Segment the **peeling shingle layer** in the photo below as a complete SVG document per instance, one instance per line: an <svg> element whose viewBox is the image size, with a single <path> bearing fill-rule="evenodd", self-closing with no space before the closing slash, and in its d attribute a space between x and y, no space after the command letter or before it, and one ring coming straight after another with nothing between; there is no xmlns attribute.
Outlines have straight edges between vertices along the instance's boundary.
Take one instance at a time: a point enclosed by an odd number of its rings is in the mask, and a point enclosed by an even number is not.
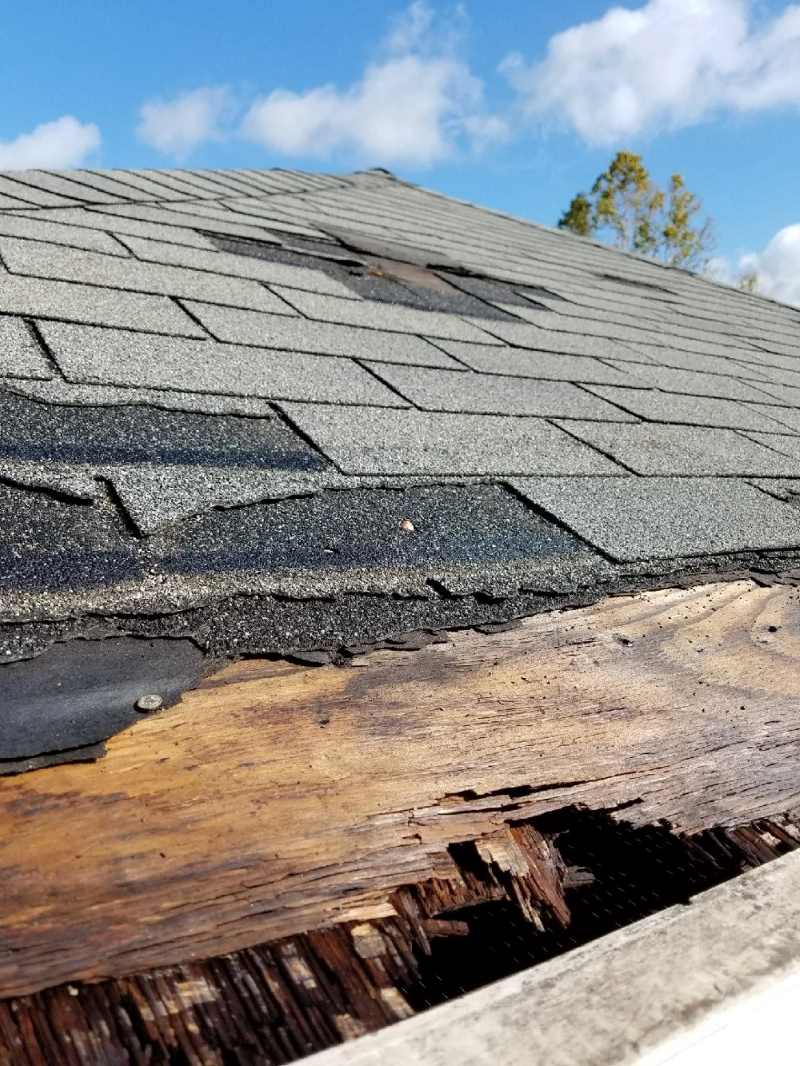
<svg viewBox="0 0 800 1066"><path fill-rule="evenodd" d="M62 174L31 170L0 175L0 639L11 658L92 630L182 635L223 653L339 645L413 625L468 624L553 606L561 598L703 566L769 565L770 553L800 550L800 312L573 237L442 197L378 172L331 177L288 171L74 171Z"/></svg>

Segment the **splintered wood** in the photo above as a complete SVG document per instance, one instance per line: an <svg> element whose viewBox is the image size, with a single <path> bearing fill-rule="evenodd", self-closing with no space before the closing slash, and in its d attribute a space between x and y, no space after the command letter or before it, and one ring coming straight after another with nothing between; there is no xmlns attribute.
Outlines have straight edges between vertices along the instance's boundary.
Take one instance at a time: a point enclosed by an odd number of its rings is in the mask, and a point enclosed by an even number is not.
<svg viewBox="0 0 800 1066"><path fill-rule="evenodd" d="M661 826L633 830L605 815L573 809L543 817L541 829L529 823L500 829L488 840L455 848L456 877L404 887L391 896L397 916L362 922L349 922L218 957L94 984L69 984L25 997L0 1001L0 1066L105 1066L109 1063L139 1063L151 1066L223 1066L228 1063L274 1066L368 1033L593 939L798 847L800 836L797 826L786 819L680 838ZM570 867L567 856L589 864L586 868Z"/></svg>
<svg viewBox="0 0 800 1066"><path fill-rule="evenodd" d="M519 876L521 840L503 829L570 805L615 809L635 827L666 820L682 832L737 825L791 810L798 804L800 614L797 589L737 582L611 599L589 608L534 617L514 631L487 635L465 632L419 651L371 653L343 667L308 668L262 661L244 661L207 680L176 707L146 719L110 741L106 758L94 764L60 766L0 781L2 899L0 903L0 995L21 994L61 982L124 974L224 953L344 922L365 923L399 916L402 887L434 882L460 893L457 848L470 843L495 872L496 891L517 893L517 903L535 923L559 873L545 863L527 878ZM419 935L431 936L447 918L422 914ZM531 838L525 848L547 847Z"/></svg>

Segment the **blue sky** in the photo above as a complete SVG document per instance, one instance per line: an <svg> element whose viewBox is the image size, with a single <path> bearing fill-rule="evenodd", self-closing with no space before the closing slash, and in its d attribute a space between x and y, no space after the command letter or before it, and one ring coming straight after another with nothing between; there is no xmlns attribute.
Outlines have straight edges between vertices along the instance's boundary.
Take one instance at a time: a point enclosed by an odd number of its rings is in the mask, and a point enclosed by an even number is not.
<svg viewBox="0 0 800 1066"><path fill-rule="evenodd" d="M483 0L407 2L232 0L217 5L198 0L139 0L135 5L82 0L61 4L31 2L4 9L0 168L30 165L253 167L283 165L332 170L383 164L407 179L552 225L574 192L587 186L621 146L639 151L658 180L679 169L714 219L722 271L753 265L764 275L764 289L791 299L800 268L800 6L754 0L647 0L619 6L593 0L556 4L543 0Z"/></svg>

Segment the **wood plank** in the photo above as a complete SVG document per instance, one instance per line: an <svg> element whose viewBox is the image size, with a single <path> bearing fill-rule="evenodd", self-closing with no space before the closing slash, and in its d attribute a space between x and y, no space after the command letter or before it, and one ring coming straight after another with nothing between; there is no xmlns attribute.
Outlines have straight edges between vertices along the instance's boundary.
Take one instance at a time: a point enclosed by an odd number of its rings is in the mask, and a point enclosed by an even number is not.
<svg viewBox="0 0 800 1066"><path fill-rule="evenodd" d="M456 632L447 643L412 652L375 652L344 668L247 661L226 669L170 710L145 719L110 742L108 756L97 764L60 766L0 781L2 899L0 903L0 995L20 994L63 981L116 975L234 950L345 920L363 921L393 913L389 896L398 886L456 875L448 845L491 837L503 824L580 802L599 809L626 804L624 816L638 826L664 818L683 831L738 824L792 809L800 802L798 688L800 645L798 590L741 581L608 600L592 607L529 619L515 631L490 635Z"/></svg>
<svg viewBox="0 0 800 1066"><path fill-rule="evenodd" d="M766 821L732 830L711 830L681 839L662 826L633 829L605 815L572 808L504 829L478 847L460 846L462 881L428 882L395 893L398 917L338 925L218 957L101 982L63 985L28 996L0 1000L0 1066L105 1066L109 1063L202 1066L227 1063L283 1064L410 1017L613 932L648 915L662 911L800 846L800 831L794 823Z"/></svg>

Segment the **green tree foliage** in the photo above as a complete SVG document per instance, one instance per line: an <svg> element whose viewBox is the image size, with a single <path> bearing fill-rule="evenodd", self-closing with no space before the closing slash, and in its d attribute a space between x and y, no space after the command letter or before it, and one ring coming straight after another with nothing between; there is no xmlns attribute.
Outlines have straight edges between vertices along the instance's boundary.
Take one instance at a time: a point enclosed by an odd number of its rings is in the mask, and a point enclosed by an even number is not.
<svg viewBox="0 0 800 1066"><path fill-rule="evenodd" d="M698 219L703 208L698 198L687 189L681 175L673 173L666 192L653 182L639 155L622 150L614 158L607 169L596 179L589 194L578 192L558 222L558 226L584 236L596 237L619 248L658 260L668 265L694 269L702 267L713 245L710 221Z"/></svg>

